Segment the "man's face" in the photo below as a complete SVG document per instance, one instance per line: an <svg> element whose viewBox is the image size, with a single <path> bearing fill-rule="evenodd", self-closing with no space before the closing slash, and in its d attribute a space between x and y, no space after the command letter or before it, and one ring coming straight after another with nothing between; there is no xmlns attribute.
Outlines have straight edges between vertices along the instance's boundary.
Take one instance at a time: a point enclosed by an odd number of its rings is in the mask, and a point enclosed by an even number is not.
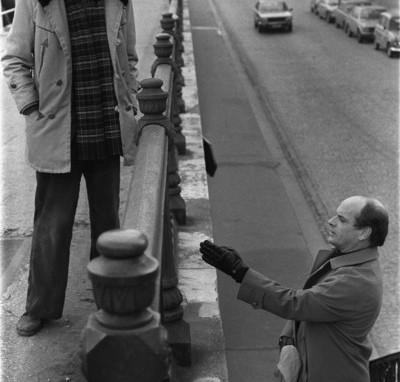
<svg viewBox="0 0 400 382"><path fill-rule="evenodd" d="M355 196L343 201L336 210L336 215L329 219L328 224L328 242L342 252L348 252L359 248L360 242L360 237L361 229L354 227L355 219L359 214L366 202L363 198Z"/></svg>

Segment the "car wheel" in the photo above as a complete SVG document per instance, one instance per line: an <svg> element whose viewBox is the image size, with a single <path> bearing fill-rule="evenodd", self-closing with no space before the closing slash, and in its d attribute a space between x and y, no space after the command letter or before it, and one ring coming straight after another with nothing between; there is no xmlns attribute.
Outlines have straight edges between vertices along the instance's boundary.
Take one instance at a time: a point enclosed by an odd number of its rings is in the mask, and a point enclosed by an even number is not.
<svg viewBox="0 0 400 382"><path fill-rule="evenodd" d="M347 33L348 37L353 37L353 33L350 28L351 27L347 26Z"/></svg>
<svg viewBox="0 0 400 382"><path fill-rule="evenodd" d="M356 34L357 40L360 44L363 42L363 37L360 32L361 31L357 31L357 36Z"/></svg>
<svg viewBox="0 0 400 382"><path fill-rule="evenodd" d="M388 44L386 49L386 53L389 58L395 57L394 56L394 55L390 48L390 45Z"/></svg>
<svg viewBox="0 0 400 382"><path fill-rule="evenodd" d="M327 22L327 23L331 23L332 20L330 15L331 14L327 13L325 18Z"/></svg>
<svg viewBox="0 0 400 382"><path fill-rule="evenodd" d="M262 33L264 29L262 25L258 24L258 32L261 33Z"/></svg>
<svg viewBox="0 0 400 382"><path fill-rule="evenodd" d="M339 29L341 28L341 25L337 22L335 20L335 27Z"/></svg>
<svg viewBox="0 0 400 382"><path fill-rule="evenodd" d="M293 28L293 25L291 24L290 23L287 27L287 32L290 32L288 33L292 32Z"/></svg>
<svg viewBox="0 0 400 382"><path fill-rule="evenodd" d="M374 46L375 50L379 50L380 48L380 46L378 42L376 41L375 40Z"/></svg>

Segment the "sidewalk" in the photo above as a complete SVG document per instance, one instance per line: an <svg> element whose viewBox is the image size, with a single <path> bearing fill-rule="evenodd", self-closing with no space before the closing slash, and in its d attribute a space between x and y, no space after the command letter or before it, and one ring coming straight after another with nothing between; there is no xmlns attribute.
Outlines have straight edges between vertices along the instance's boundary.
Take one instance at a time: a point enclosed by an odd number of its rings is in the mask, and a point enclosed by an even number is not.
<svg viewBox="0 0 400 382"><path fill-rule="evenodd" d="M191 382L196 381L227 381L227 374L221 325L216 290L216 274L215 270L203 264L198 258L198 242L211 236L211 224L209 212L208 198L201 139L200 117L196 111L197 99L196 83L194 73L190 32L186 37L184 59L187 65L183 69L186 85L183 90L188 113L181 116L187 144L187 154L179 158L182 194L187 206L187 224L179 230L179 258L178 263L180 283L180 288L184 296L184 319L190 324L192 344L192 367L186 368L173 366L171 381ZM81 362L79 356L80 336L89 315L96 310L86 269L90 239L85 189L82 187L75 225L71 251L69 278L63 318L52 322L34 337L18 337L15 331L15 325L19 317L24 311L27 284L30 238L25 239L14 255L19 257L19 265L10 285L2 294L0 317L2 325L1 340L1 382L86 382L81 370ZM137 48L140 59L139 68L139 80L150 77L150 68L155 58L153 51L154 36L161 31L159 21L162 14L168 10L168 0L136 0L134 4L137 34ZM122 168L121 195L121 216L124 210L132 168ZM16 118L20 122L19 133L23 134L23 118ZM26 211L27 216L34 211Z"/></svg>

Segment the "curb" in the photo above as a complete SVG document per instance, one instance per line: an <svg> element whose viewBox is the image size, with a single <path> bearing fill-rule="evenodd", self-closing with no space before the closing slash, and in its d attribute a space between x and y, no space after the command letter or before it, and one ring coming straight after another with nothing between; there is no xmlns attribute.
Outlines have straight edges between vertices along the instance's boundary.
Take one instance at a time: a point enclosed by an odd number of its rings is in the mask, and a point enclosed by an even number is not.
<svg viewBox="0 0 400 382"><path fill-rule="evenodd" d="M183 21L184 48L183 59L185 64L182 68L182 73L185 80L185 85L182 90L187 112L180 115L182 119L183 131L186 138L186 154L179 157L179 173L182 179L182 196L186 202L187 210L187 222L185 226L180 226L178 230L178 270L179 287L184 296L184 319L190 324L192 343L192 366L188 368L173 366L173 381L212 382L228 381L228 374L225 353L225 344L218 301L216 270L204 263L199 255L199 242L212 237L212 224L211 220L207 180L202 139L201 120L198 102L196 75L188 7L187 0L184 0Z"/></svg>

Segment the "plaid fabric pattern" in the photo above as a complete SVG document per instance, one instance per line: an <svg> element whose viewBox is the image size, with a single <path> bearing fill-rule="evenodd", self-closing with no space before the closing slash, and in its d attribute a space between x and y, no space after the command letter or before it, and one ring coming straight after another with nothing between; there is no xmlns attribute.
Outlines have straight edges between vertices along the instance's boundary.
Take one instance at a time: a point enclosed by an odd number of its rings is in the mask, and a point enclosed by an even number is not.
<svg viewBox="0 0 400 382"><path fill-rule="evenodd" d="M117 103L113 83L113 70L109 50L106 30L104 0L65 0L68 20L72 54L72 127L74 131L73 142L76 146L77 158L81 160L99 160L116 155L122 155L121 137L118 114L115 109Z"/></svg>

